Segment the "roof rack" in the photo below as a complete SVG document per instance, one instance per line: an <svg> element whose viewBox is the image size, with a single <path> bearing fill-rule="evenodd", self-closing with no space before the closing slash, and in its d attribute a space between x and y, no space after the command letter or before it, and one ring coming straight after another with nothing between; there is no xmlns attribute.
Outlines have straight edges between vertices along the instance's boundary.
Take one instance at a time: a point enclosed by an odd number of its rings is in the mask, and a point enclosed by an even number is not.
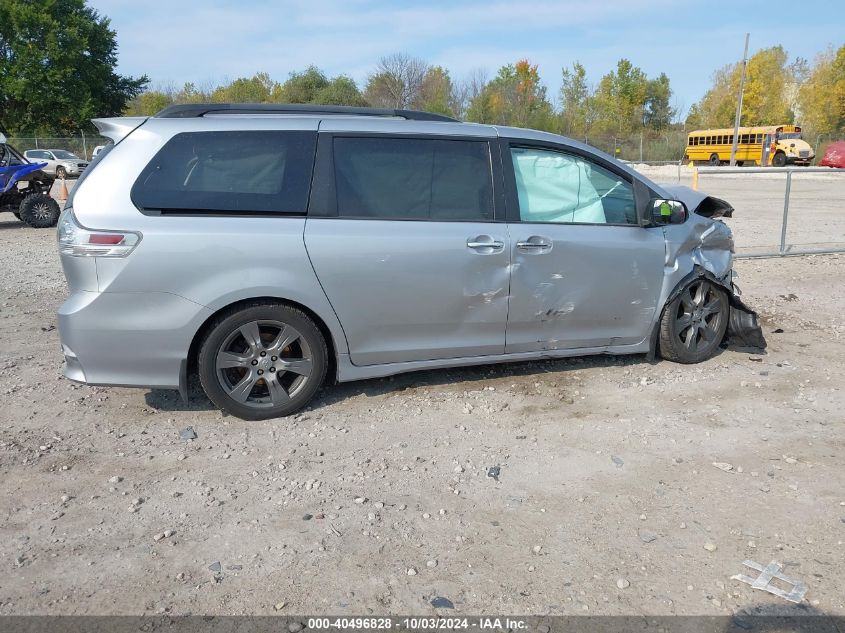
<svg viewBox="0 0 845 633"><path fill-rule="evenodd" d="M198 118L211 113L244 114L266 114L341 115L387 117L394 117L417 121L459 122L458 120L444 115L412 110L325 105L297 104L267 104L216 103L212 104L178 104L167 107L156 114L155 118Z"/></svg>

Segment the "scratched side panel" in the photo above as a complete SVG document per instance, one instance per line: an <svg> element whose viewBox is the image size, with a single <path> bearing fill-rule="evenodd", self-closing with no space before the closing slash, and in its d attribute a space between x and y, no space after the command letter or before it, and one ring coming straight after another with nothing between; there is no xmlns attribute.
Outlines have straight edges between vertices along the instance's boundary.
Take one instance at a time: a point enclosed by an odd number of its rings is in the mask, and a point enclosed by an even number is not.
<svg viewBox="0 0 845 633"><path fill-rule="evenodd" d="M364 365L499 354L503 353L508 304L509 262L506 225L493 223L363 220L331 218L308 218L305 235L307 249L318 278L346 333L352 364ZM467 247L467 242L482 238L499 240L506 245L496 252L478 252Z"/></svg>

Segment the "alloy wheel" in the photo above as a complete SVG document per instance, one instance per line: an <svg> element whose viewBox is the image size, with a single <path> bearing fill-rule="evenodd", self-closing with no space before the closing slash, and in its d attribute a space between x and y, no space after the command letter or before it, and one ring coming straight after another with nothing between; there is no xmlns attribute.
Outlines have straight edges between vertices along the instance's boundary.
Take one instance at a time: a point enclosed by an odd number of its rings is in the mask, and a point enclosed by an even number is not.
<svg viewBox="0 0 845 633"><path fill-rule="evenodd" d="M313 367L313 354L306 340L299 331L288 324L273 320L259 320L248 322L229 334L219 347L215 357L216 377L224 391L235 401L253 408L268 408L285 404L304 389L311 378Z"/></svg>
<svg viewBox="0 0 845 633"><path fill-rule="evenodd" d="M675 334L683 347L692 352L697 352L702 349L712 345L720 330L723 311L724 294L717 291L709 281L701 280L691 284L681 293L675 317Z"/></svg>

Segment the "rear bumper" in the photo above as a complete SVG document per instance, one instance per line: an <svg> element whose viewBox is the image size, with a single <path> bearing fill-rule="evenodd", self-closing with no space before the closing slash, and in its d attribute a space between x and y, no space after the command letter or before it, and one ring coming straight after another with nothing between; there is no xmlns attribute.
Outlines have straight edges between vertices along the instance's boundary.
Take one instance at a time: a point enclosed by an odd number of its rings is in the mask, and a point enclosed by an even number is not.
<svg viewBox="0 0 845 633"><path fill-rule="evenodd" d="M193 337L201 325L212 314L209 309L174 294L157 292L131 293L105 293L78 291L73 293L58 311L58 324L64 358L64 376L75 381L95 385L180 389L185 365Z"/></svg>

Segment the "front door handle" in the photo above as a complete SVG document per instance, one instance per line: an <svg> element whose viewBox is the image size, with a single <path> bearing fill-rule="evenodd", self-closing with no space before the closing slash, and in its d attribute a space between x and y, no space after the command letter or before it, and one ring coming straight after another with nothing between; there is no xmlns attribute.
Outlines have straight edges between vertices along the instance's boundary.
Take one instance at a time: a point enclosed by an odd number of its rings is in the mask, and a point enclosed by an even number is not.
<svg viewBox="0 0 845 633"><path fill-rule="evenodd" d="M493 252L502 250L504 246L504 241L496 240L489 236L485 235L480 235L476 237L468 239L466 246L471 249L482 252Z"/></svg>
<svg viewBox="0 0 845 633"><path fill-rule="evenodd" d="M550 251L552 247L552 241L546 237L538 236L531 236L526 240L517 242L516 246L518 250L528 253L542 253Z"/></svg>

